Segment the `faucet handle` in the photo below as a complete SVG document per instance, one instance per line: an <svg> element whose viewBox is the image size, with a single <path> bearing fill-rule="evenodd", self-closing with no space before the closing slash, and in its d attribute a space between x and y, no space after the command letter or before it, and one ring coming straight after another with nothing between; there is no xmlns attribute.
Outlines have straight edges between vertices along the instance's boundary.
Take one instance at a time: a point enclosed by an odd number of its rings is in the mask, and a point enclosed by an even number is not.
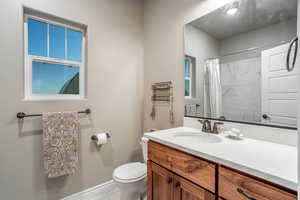
<svg viewBox="0 0 300 200"><path fill-rule="evenodd" d="M209 120L198 120L198 123L199 121L202 125L202 130L203 132L207 132L208 128L207 130L207 123L205 123Z"/></svg>
<svg viewBox="0 0 300 200"><path fill-rule="evenodd" d="M218 125L222 125L225 123L221 122L214 122L213 129L212 133L216 134L220 133L218 131Z"/></svg>
<svg viewBox="0 0 300 200"><path fill-rule="evenodd" d="M202 125L204 122L204 120L200 120L199 118L198 123L199 121Z"/></svg>

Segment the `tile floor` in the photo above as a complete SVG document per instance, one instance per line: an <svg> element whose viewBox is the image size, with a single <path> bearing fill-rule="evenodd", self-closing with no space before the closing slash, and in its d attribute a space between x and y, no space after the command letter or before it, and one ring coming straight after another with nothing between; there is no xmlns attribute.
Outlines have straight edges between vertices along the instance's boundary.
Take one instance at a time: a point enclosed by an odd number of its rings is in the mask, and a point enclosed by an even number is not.
<svg viewBox="0 0 300 200"><path fill-rule="evenodd" d="M96 200L121 200L120 193L119 189L116 187L112 187L108 189L105 195L104 195L98 199ZM143 200L147 200L147 199L146 195L143 199Z"/></svg>

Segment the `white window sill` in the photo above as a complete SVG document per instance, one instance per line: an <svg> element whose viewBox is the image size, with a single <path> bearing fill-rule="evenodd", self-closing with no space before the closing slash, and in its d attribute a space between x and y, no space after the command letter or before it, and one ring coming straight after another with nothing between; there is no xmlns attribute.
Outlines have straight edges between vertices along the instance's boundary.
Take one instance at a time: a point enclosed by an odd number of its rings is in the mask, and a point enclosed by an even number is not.
<svg viewBox="0 0 300 200"><path fill-rule="evenodd" d="M85 98L25 98L20 101L27 102L31 102L46 101L86 101L89 99Z"/></svg>

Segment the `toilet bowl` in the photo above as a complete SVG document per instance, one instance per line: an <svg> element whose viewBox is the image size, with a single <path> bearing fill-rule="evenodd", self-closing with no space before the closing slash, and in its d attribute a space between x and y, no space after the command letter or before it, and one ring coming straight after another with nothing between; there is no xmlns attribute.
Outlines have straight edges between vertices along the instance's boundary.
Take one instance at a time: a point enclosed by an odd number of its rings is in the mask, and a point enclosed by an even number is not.
<svg viewBox="0 0 300 200"><path fill-rule="evenodd" d="M140 200L143 195L146 191L147 173L147 165L144 163L136 162L132 162L134 163L128 163L120 166L115 169L113 173L113 179L120 191L121 195L121 200ZM143 156L146 163L147 161L147 146L148 140L147 138L143 138L142 137L141 142L143 152Z"/></svg>

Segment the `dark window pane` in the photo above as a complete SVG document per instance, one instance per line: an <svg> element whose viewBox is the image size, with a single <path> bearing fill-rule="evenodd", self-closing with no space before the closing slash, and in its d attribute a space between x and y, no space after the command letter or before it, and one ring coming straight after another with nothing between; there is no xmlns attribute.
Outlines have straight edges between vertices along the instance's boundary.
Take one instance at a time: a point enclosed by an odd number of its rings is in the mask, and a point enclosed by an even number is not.
<svg viewBox="0 0 300 200"><path fill-rule="evenodd" d="M190 60L189 59L185 59L185 70L184 71L185 77L190 77Z"/></svg>
<svg viewBox="0 0 300 200"><path fill-rule="evenodd" d="M190 96L190 81L189 80L185 80L185 96Z"/></svg>
<svg viewBox="0 0 300 200"><path fill-rule="evenodd" d="M60 26L53 25L49 25L49 51L50 57L54 58L65 59L65 28Z"/></svg>
<svg viewBox="0 0 300 200"><path fill-rule="evenodd" d="M35 94L79 94L79 67L72 66L68 66L56 64L45 63L41 62L33 61L32 66L32 93Z"/></svg>
<svg viewBox="0 0 300 200"><path fill-rule="evenodd" d="M47 24L39 21L35 20L29 18L27 22L28 24L28 53L31 55L42 56L46 57L47 55Z"/></svg>
<svg viewBox="0 0 300 200"><path fill-rule="evenodd" d="M71 29L67 29L67 59L69 60L81 62L82 56L82 42L83 36L82 32L76 31Z"/></svg>

